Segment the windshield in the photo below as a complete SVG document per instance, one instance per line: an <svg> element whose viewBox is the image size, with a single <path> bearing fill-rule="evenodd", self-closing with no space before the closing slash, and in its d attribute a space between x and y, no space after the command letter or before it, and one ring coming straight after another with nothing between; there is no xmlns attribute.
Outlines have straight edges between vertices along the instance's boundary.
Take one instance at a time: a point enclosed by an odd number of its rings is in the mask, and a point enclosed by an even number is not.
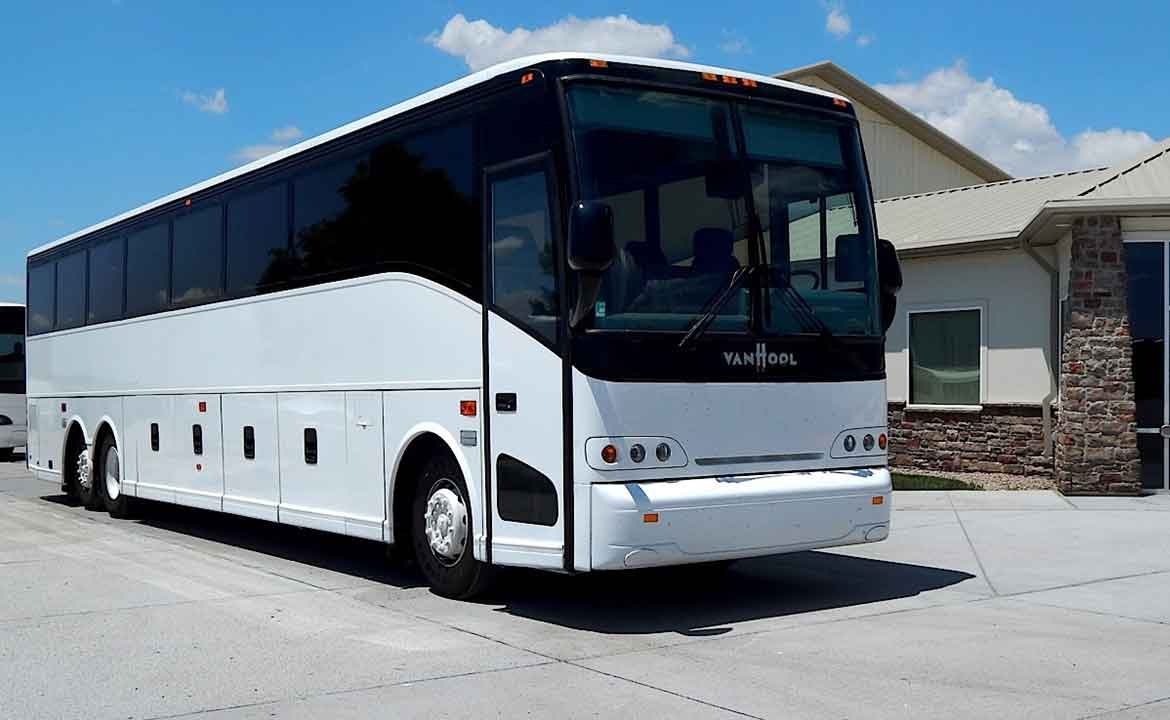
<svg viewBox="0 0 1170 720"><path fill-rule="evenodd" d="M718 297L723 299L706 329L711 332L758 333L771 336L816 333L871 336L878 335L874 248L855 126L843 120L793 109L668 92L604 85L574 85L567 91L582 200L602 202L612 208L617 255L604 275L592 312L580 323L584 330L647 331L688 331ZM764 269L740 280L731 293L725 293L738 269L751 266Z"/></svg>

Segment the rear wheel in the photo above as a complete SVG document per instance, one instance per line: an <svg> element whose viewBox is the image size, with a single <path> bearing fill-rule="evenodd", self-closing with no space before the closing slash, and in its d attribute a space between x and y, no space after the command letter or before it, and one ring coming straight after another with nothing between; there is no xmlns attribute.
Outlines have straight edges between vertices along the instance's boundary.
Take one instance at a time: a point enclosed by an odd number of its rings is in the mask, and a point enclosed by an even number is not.
<svg viewBox="0 0 1170 720"><path fill-rule="evenodd" d="M92 465L86 448L83 444L74 454L74 473L77 498L84 507L91 510L100 510L103 505L102 497L95 481Z"/></svg>
<svg viewBox="0 0 1170 720"><path fill-rule="evenodd" d="M124 492L119 451L112 435L107 433L103 437L98 446L96 471L95 475L103 498L105 507L112 517L123 518L129 515L131 507L131 500Z"/></svg>
<svg viewBox="0 0 1170 720"><path fill-rule="evenodd" d="M426 461L416 481L411 517L411 536L416 560L428 583L437 594L458 599L470 598L485 589L490 579L491 568L473 557L473 527L466 485L458 466L450 456L441 455Z"/></svg>

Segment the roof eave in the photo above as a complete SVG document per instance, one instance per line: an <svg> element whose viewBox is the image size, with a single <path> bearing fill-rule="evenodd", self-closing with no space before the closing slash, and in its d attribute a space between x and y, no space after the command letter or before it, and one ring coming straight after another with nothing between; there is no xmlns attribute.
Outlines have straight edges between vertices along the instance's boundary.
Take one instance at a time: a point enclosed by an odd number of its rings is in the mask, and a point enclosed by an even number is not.
<svg viewBox="0 0 1170 720"><path fill-rule="evenodd" d="M1019 233L1020 241L1035 245L1043 245L1055 243L1070 228L1074 217L1090 215L1114 215L1131 217L1170 216L1170 196L1152 196L1127 198L1097 198L1081 197L1050 200L1043 205Z"/></svg>
<svg viewBox="0 0 1170 720"><path fill-rule="evenodd" d="M1011 175L864 82L830 61L824 61L778 73L775 77L791 80L801 76L812 75L822 78L839 89L848 97L860 102L892 120L923 142L942 153L987 182L994 182L1013 179Z"/></svg>

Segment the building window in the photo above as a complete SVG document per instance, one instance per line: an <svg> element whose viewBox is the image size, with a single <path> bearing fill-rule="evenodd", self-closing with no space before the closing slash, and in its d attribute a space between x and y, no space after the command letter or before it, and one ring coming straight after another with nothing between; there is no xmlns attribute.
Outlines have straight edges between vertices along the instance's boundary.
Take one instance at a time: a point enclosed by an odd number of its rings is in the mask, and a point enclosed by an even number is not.
<svg viewBox="0 0 1170 720"><path fill-rule="evenodd" d="M909 401L913 405L977 406L981 403L982 320L980 308L936 311L911 311L909 315L910 387Z"/></svg>

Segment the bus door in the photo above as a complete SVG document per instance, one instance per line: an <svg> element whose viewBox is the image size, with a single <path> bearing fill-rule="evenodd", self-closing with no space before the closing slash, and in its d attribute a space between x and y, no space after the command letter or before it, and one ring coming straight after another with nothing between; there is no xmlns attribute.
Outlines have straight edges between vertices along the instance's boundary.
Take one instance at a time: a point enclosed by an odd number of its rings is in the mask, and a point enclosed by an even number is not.
<svg viewBox="0 0 1170 720"><path fill-rule="evenodd" d="M564 459L562 379L562 359L557 351L560 313L553 239L556 226L552 166L547 154L543 154L485 170L485 231L487 235L485 266L485 337L484 398L487 427L486 439L489 552L493 563L562 568L564 544Z"/></svg>

